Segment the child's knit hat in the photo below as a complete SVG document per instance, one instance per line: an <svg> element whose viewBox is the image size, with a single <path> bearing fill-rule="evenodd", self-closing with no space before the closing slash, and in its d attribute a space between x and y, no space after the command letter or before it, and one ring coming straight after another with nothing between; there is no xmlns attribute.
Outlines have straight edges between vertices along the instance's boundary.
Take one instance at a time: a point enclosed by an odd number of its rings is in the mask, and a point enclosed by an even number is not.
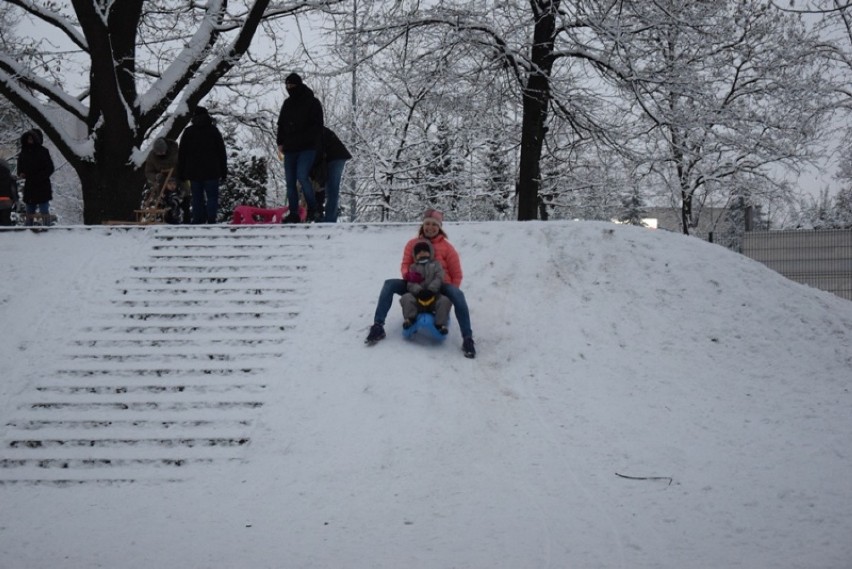
<svg viewBox="0 0 852 569"><path fill-rule="evenodd" d="M419 240L414 246L413 251L413 255L416 259L419 254L424 251L428 253L430 258L432 257L432 249L431 245L428 241L424 240Z"/></svg>

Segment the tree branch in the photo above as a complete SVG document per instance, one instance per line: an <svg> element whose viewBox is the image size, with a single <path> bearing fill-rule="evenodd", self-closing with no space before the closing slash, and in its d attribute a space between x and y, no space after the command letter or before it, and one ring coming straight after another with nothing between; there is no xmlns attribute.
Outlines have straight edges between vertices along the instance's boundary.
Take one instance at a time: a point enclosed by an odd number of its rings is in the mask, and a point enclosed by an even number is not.
<svg viewBox="0 0 852 569"><path fill-rule="evenodd" d="M28 13L40 20L47 23L63 32L66 37L83 51L88 52L88 44L85 38L69 20L57 12L48 9L29 0L5 0L10 4L18 6Z"/></svg>

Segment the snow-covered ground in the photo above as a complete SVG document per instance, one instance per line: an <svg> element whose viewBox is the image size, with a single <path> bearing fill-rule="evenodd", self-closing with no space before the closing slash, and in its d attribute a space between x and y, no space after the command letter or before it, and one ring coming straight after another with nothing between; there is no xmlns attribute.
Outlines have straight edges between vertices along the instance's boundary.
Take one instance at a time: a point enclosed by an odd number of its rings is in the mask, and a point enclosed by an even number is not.
<svg viewBox="0 0 852 569"><path fill-rule="evenodd" d="M372 348L363 345L383 278L397 276L402 246L416 225L365 225L122 229L102 227L0 232L0 359L0 567L12 569L288 568L357 569L708 568L849 569L852 560L852 302L786 280L763 266L717 246L675 234L588 222L445 224L461 256L479 356L463 358L456 323L443 346L402 339L399 305L390 312L388 338Z"/></svg>

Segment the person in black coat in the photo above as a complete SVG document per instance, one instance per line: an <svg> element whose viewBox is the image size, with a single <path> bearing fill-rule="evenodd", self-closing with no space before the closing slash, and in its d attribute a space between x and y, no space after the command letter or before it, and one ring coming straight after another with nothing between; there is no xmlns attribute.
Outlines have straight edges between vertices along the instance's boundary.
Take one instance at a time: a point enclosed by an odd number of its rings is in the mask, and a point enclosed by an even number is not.
<svg viewBox="0 0 852 569"><path fill-rule="evenodd" d="M227 177L227 155L224 140L205 107L197 106L191 124L184 131L179 144L178 155L177 177L182 180L189 180L192 198L192 224L216 223L218 212L220 183Z"/></svg>
<svg viewBox="0 0 852 569"><path fill-rule="evenodd" d="M304 85L300 76L294 72L285 78L285 86L289 97L283 103L277 122L277 142L279 154L283 154L289 213L284 222L299 222L298 212L299 202L297 180L300 185L308 208L308 221L321 221L318 217L318 204L312 186L309 174L319 151L324 123L322 106L311 89Z"/></svg>
<svg viewBox="0 0 852 569"><path fill-rule="evenodd" d="M27 214L26 225L32 225L36 210L45 220L49 215L49 202L53 199L50 177L54 171L54 166L49 151L43 145L43 135L39 129L33 129L24 133L21 138L21 151L18 158L17 169L18 177L24 179L23 196ZM43 223L49 223L46 219Z"/></svg>
<svg viewBox="0 0 852 569"><path fill-rule="evenodd" d="M18 201L18 195L17 184L12 174L8 164L5 160L0 159L0 226L12 226L11 214Z"/></svg>
<svg viewBox="0 0 852 569"><path fill-rule="evenodd" d="M320 187L325 188L318 198L320 205L325 204L322 221L328 223L336 223L338 219L340 187L342 177L346 161L353 157L336 134L329 127L323 127L322 142L320 152L311 171L311 178Z"/></svg>

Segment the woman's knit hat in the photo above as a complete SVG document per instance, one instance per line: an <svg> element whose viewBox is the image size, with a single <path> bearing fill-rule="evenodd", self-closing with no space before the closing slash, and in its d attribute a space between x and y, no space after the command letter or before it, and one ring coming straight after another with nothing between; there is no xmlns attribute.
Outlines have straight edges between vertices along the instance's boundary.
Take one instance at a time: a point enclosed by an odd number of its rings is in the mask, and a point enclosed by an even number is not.
<svg viewBox="0 0 852 569"><path fill-rule="evenodd" d="M430 208L426 210L423 217L423 221L430 220L435 221L439 227L442 227L443 217L443 213L438 210Z"/></svg>

